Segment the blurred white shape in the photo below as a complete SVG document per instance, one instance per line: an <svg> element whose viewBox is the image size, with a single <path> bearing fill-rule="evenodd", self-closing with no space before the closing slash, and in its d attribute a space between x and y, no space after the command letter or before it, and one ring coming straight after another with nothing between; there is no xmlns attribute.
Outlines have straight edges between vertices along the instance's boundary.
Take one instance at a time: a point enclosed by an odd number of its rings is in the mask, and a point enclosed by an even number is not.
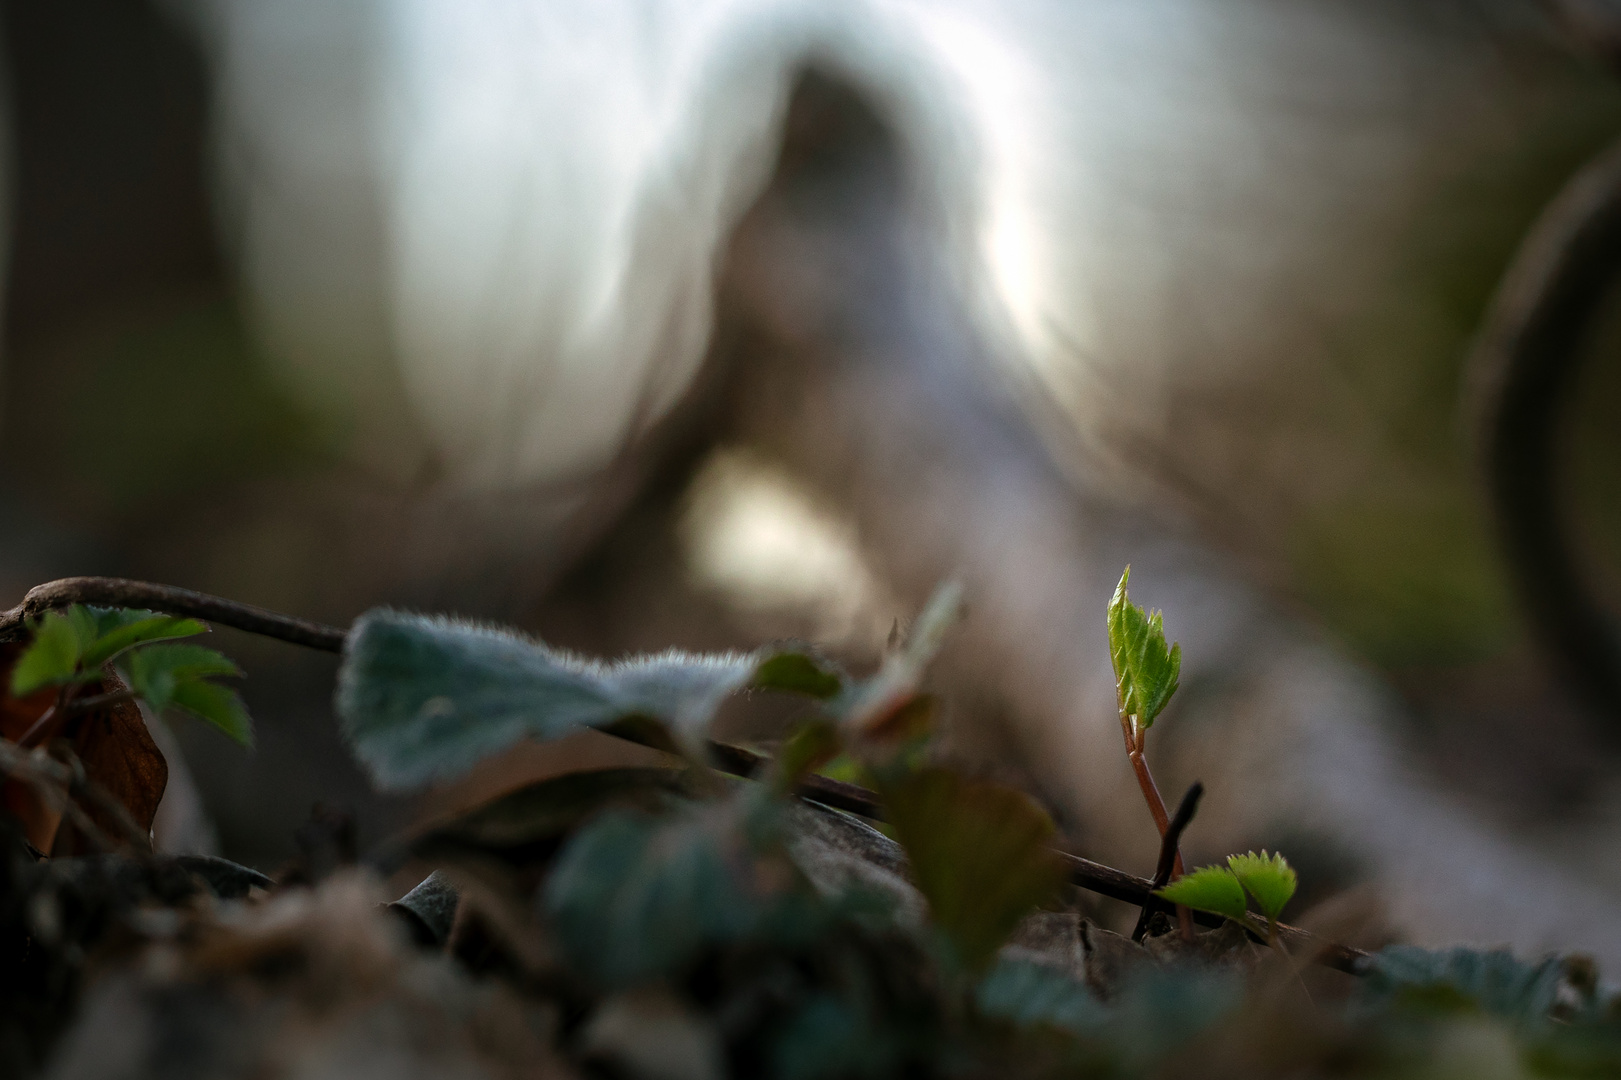
<svg viewBox="0 0 1621 1080"><path fill-rule="evenodd" d="M710 339L715 262L735 223L767 183L792 79L813 62L852 79L893 123L909 164L918 221L936 236L985 347L1059 399L1081 444L1097 451L1121 434L1155 435L1162 388L1230 378L1228 363L1313 347L1289 333L1356 307L1380 276L1423 162L1465 139L1491 73L1477 29L1375 13L1333 0L1282 6L1265 0L1098 0L1082 3L963 0L431 0L214 0L205 9L218 64L221 177L252 307L271 350L310 395L343 398L361 430L401 443L372 457L417 455L401 424L369 416L408 410L449 477L464 486L494 490L588 472L682 394Z"/></svg>
<svg viewBox="0 0 1621 1080"><path fill-rule="evenodd" d="M823 503L786 472L746 450L726 449L715 452L694 479L681 530L690 568L697 582L718 591L732 606L744 612L793 616L811 621L808 632L815 640L866 647L877 647L899 608L863 556L854 524Z"/></svg>

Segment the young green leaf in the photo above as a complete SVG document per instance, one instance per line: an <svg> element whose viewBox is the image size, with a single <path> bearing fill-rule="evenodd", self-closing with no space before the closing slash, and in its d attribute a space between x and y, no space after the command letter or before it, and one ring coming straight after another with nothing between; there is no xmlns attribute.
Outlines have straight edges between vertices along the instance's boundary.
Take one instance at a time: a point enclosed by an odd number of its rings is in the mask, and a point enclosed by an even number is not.
<svg viewBox="0 0 1621 1080"><path fill-rule="evenodd" d="M929 903L931 918L953 947L958 962L969 972L987 963L1025 915L1053 896L1063 880L1063 869L1049 848L1054 826L1046 813L1027 796L1017 790L974 779L941 767L927 767L899 775L875 777L896 838L905 850L915 882Z"/></svg>
<svg viewBox="0 0 1621 1080"><path fill-rule="evenodd" d="M209 632L208 626L198 620L154 614L150 612L124 609L93 609L88 609L97 620L98 637L85 648L81 663L85 669L94 670L136 646L151 642L183 638Z"/></svg>
<svg viewBox="0 0 1621 1080"><path fill-rule="evenodd" d="M1297 875L1280 854L1269 854L1264 851L1258 855L1253 852L1228 857L1228 866L1242 885L1257 902L1270 923L1275 923L1297 887Z"/></svg>
<svg viewBox="0 0 1621 1080"><path fill-rule="evenodd" d="M65 612L48 611L32 628L34 637L13 666L10 687L11 695L22 698L47 686L60 686L74 681L79 675L85 650L97 635L94 623L79 607Z"/></svg>
<svg viewBox="0 0 1621 1080"><path fill-rule="evenodd" d="M242 674L238 666L217 651L200 646L184 644L156 644L133 650L120 657L114 664L134 695L146 701L151 708L161 711L171 705L176 688L188 682L216 676L238 676Z"/></svg>
<svg viewBox="0 0 1621 1080"><path fill-rule="evenodd" d="M1247 903L1243 889L1237 877L1227 868L1212 866L1193 871L1157 891L1156 895L1173 903L1243 921L1247 912Z"/></svg>
<svg viewBox="0 0 1621 1080"><path fill-rule="evenodd" d="M1111 658L1117 682L1121 708L1144 729L1149 728L1178 688L1181 656L1179 644L1167 647L1161 611L1145 614L1142 608L1130 602L1127 592L1130 569L1128 565L1120 580L1108 609L1108 628Z"/></svg>
<svg viewBox="0 0 1621 1080"><path fill-rule="evenodd" d="M251 747L254 741L251 720L243 703L236 691L218 684L199 680L180 682L172 691L171 704L213 725L239 744Z"/></svg>

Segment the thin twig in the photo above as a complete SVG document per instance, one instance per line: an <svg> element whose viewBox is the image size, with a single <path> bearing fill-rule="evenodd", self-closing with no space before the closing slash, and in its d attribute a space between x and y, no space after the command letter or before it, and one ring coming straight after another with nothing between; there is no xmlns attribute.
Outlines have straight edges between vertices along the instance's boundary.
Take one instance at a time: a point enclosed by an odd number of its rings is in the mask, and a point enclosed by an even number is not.
<svg viewBox="0 0 1621 1080"><path fill-rule="evenodd" d="M1192 820L1203 792L1202 783L1196 781L1185 793L1163 836L1156 870L1150 887L1154 893L1169 883L1177 858L1180 837ZM1150 893L1150 900L1143 905L1139 919L1132 935L1132 941L1141 941L1146 934L1151 915L1154 910L1169 906Z"/></svg>
<svg viewBox="0 0 1621 1080"><path fill-rule="evenodd" d="M329 652L341 652L347 635L345 630L211 595L177 587L119 578L82 576L59 579L31 589L20 604L0 615L0 641L22 640L28 621L47 611L77 603L153 610L172 615L198 618L251 633Z"/></svg>
<svg viewBox="0 0 1621 1080"><path fill-rule="evenodd" d="M128 701L133 701L136 695L128 688L74 700L66 705L65 710L68 715L76 715Z"/></svg>

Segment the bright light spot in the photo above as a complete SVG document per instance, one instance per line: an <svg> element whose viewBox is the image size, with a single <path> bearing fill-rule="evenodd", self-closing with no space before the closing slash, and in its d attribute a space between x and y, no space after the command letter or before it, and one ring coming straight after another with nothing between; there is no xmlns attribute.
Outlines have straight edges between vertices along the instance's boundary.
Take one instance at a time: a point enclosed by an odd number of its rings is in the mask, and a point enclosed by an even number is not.
<svg viewBox="0 0 1621 1080"><path fill-rule="evenodd" d="M745 612L809 617L816 638L832 643L880 644L897 609L863 557L853 524L833 513L789 475L746 450L728 449L715 452L694 481L682 529L689 566L698 581L721 592L732 605Z"/></svg>

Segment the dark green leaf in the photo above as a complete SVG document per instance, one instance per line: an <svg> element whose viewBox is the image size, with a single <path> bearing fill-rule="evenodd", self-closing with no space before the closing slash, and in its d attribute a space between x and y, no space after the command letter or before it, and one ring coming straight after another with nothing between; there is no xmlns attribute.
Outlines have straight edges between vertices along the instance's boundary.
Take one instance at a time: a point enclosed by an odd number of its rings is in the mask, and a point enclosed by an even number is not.
<svg viewBox="0 0 1621 1080"><path fill-rule="evenodd" d="M782 660L782 653L697 655L673 652L607 664L583 659L502 630L445 619L374 610L358 619L350 635L338 686L337 709L345 735L376 783L386 789L408 788L461 775L482 760L527 739L551 740L585 727L609 728L654 724L696 759L704 755L704 738L719 706L729 694L759 682L761 669L771 666L770 685L788 689L806 670Z"/></svg>
<svg viewBox="0 0 1621 1080"><path fill-rule="evenodd" d="M909 1075L904 1067L907 1047L900 1024L882 1022L886 1018L875 1016L868 1002L846 1000L829 993L816 993L787 1020L773 1050L774 1075L786 1080L844 1080L848 1078L882 1078Z"/></svg>
<svg viewBox="0 0 1621 1080"><path fill-rule="evenodd" d="M959 964L973 971L986 963L1024 917L1038 905L1052 899L1064 877L1062 868L1049 848L1054 826L1046 813L1023 793L936 767L927 767L898 776L876 776L894 836L905 850L918 888L928 900L933 921L951 945Z"/></svg>
<svg viewBox="0 0 1621 1080"><path fill-rule="evenodd" d="M232 689L209 682L196 680L178 683L172 691L171 704L215 726L239 744L252 747L254 741L251 720L239 695Z"/></svg>
<svg viewBox="0 0 1621 1080"><path fill-rule="evenodd" d="M1241 884L1256 901L1269 920L1275 922L1297 889L1297 875L1280 853L1269 855L1265 850L1259 855L1252 853L1228 856L1228 866Z"/></svg>
<svg viewBox="0 0 1621 1080"><path fill-rule="evenodd" d="M1031 961L1003 958L999 959L976 987L975 1003L983 1015L1022 1026L1049 1026L1080 1035L1093 1034L1109 1020L1109 1011L1087 986L1052 966Z"/></svg>
<svg viewBox="0 0 1621 1080"><path fill-rule="evenodd" d="M1145 615L1143 609L1131 603L1127 594L1130 569L1128 565L1118 584L1108 610L1108 624L1110 651L1122 709L1146 730L1166 706L1178 687L1181 657L1179 644L1167 647L1161 612Z"/></svg>
<svg viewBox="0 0 1621 1080"><path fill-rule="evenodd" d="M543 903L553 922L559 947L576 967L606 985L625 985L653 977L675 975L692 962L706 945L736 942L759 935L803 935L812 929L805 916L814 900L781 856L756 854L744 841L727 804L706 804L683 814L655 818L639 812L611 810L573 835L544 886Z"/></svg>
<svg viewBox="0 0 1621 1080"><path fill-rule="evenodd" d="M1157 892L1160 897L1177 904L1243 921L1247 912L1247 902L1240 881L1228 868L1211 866L1196 870L1176 880Z"/></svg>
<svg viewBox="0 0 1621 1080"><path fill-rule="evenodd" d="M1433 951L1413 946L1390 946L1375 954L1368 977L1361 989L1363 1005L1386 1004L1395 1001L1435 1005L1451 1001L1451 1008L1472 1006L1489 1014L1522 1024L1539 1024L1546 1021L1557 1000L1566 969L1564 960L1550 956L1534 964L1526 964L1504 949L1486 951L1466 948Z"/></svg>
<svg viewBox="0 0 1621 1080"><path fill-rule="evenodd" d="M172 705L176 687L189 682L215 676L237 676L242 673L236 664L218 652L201 646L182 644L156 644L133 650L120 657L115 666L132 692L155 710L161 711Z"/></svg>

